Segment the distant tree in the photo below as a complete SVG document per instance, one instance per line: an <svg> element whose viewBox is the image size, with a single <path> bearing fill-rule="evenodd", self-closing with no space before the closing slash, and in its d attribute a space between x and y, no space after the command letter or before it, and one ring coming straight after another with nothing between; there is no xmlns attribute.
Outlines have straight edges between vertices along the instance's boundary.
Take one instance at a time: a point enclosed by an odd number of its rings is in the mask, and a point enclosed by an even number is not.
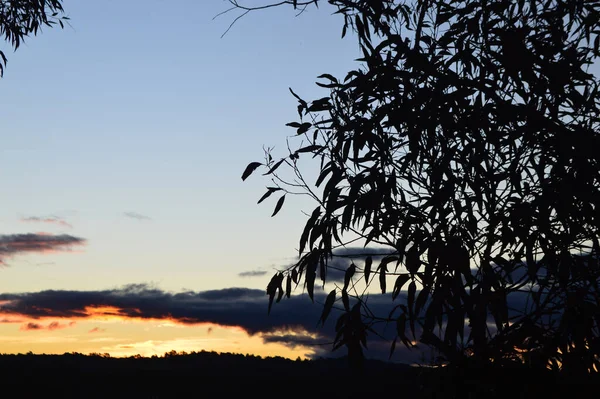
<svg viewBox="0 0 600 399"><path fill-rule="evenodd" d="M26 37L38 34L44 26L51 27L57 24L64 29L64 23L69 19L65 14L61 0L0 0L0 35L9 43L13 50L17 50ZM0 78L3 75L7 60L4 52L0 49Z"/></svg>
<svg viewBox="0 0 600 399"><path fill-rule="evenodd" d="M501 365L514 363L595 374L600 370L600 242L600 105L599 80L588 70L599 55L600 2L560 0L411 0L328 0L343 18L342 37L352 30L362 52L358 67L341 77L323 74L316 84L330 91L326 97L308 101L297 95L299 120L287 124L296 132L297 142L282 158L266 150L265 161L249 163L242 176L243 181L258 167L273 181L258 202L279 193L273 216L280 211L287 194L308 194L317 204L300 235L298 263L274 275L268 286L269 308L301 283L312 299L317 275L324 285L337 249L351 245L364 245L365 252L349 259L344 285L331 290L324 304L323 322L333 307L344 310L337 322L334 348L346 345L350 355L360 359L367 336L380 323L395 323L398 337L390 344L393 352L397 341L411 348L414 340L433 347L451 364ZM366 299L373 285L390 297L390 313L373 314ZM305 157L319 160L320 172L314 182L306 179L298 160ZM372 246L388 248L390 253L379 261L370 255ZM246 13L270 6L246 7L232 0L232 9ZM298 8L319 4L315 1L281 1Z"/></svg>

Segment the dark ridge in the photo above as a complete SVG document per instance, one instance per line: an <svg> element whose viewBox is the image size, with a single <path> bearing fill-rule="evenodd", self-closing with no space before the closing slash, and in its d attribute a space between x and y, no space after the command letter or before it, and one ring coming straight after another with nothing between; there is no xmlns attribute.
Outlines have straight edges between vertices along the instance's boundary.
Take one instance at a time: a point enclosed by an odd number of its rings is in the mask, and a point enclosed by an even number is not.
<svg viewBox="0 0 600 399"><path fill-rule="evenodd" d="M366 359L362 372L351 371L346 358L307 360L291 360L280 357L266 357L226 353L206 352L179 353L172 351L163 356L143 357L113 358L106 354L94 354L66 353L62 355L38 355L32 354L0 355L0 381L5 393L11 392L21 398L38 398L44 396L67 398L203 398L214 395L223 398L240 396L251 397L258 395L265 398L362 398L392 394L399 397L420 398L526 398L549 397L589 388L591 393L600 386L597 379L581 378L562 379L547 372L505 368L497 370L454 370L426 368Z"/></svg>

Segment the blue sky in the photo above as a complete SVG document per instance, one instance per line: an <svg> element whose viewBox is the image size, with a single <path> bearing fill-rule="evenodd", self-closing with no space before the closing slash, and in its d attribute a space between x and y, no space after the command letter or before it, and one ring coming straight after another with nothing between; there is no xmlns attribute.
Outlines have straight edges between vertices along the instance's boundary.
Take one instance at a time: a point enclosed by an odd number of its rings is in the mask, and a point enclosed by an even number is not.
<svg viewBox="0 0 600 399"><path fill-rule="evenodd" d="M4 77L0 81L1 154L0 161L0 234L6 235L43 232L74 235L87 241L67 252L17 254L6 258L0 281L0 291L7 293L59 289L104 290L132 283L150 283L166 290L202 290L241 286L264 289L274 267L292 262L304 219L301 210L312 210L314 204L299 197L288 197L283 211L274 218L270 218L274 201L256 206L267 180L256 175L242 183L240 176L248 161L261 160L263 144L285 151L285 138L294 132L284 124L297 119L296 100L289 94L288 86L308 99L328 95L313 83L320 73L342 74L350 69L358 53L354 40L340 40L341 20L327 8L311 9L296 19L292 8L279 8L248 14L221 38L236 13L227 14L213 20L214 16L229 7L223 0L67 1L63 4L72 22L64 29L46 29L41 36L29 39L15 54L2 45L9 59ZM266 277L238 278L241 271L268 270ZM129 218L125 213L133 212L148 218ZM53 219L66 223L43 223L38 219Z"/></svg>

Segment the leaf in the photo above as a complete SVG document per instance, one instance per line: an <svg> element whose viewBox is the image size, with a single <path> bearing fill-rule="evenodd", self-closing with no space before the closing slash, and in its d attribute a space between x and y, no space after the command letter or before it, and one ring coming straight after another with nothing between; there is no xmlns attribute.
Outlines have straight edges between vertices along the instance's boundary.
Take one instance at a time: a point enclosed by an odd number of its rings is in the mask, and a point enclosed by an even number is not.
<svg viewBox="0 0 600 399"><path fill-rule="evenodd" d="M325 303L322 314L320 318L320 322L321 320L323 327L327 318L330 313L334 303L335 303L336 291L334 288L328 295L325 301Z"/></svg>
<svg viewBox="0 0 600 399"><path fill-rule="evenodd" d="M325 73L317 77L319 79L324 78L329 80L337 84L338 82L338 80L333 76L329 74Z"/></svg>
<svg viewBox="0 0 600 399"><path fill-rule="evenodd" d="M369 256L365 259L364 273L366 285L367 284L370 276L372 263L372 258L373 257Z"/></svg>
<svg viewBox="0 0 600 399"><path fill-rule="evenodd" d="M406 255L406 267L409 272L410 273L414 275L418 270L420 266L419 254L415 246L412 246Z"/></svg>
<svg viewBox="0 0 600 399"><path fill-rule="evenodd" d="M281 273L276 273L271 279L267 287L266 291L268 296L269 296L268 309L268 314L271 314L270 313L275 295L279 286L279 274Z"/></svg>
<svg viewBox="0 0 600 399"><path fill-rule="evenodd" d="M262 175L267 175L271 174L276 171L275 170L279 168L280 165L284 162L286 158L283 158L276 163L265 173Z"/></svg>
<svg viewBox="0 0 600 399"><path fill-rule="evenodd" d="M312 302L314 303L314 284L316 276L316 263L314 264L309 266L306 273L305 280L306 284L307 292Z"/></svg>
<svg viewBox="0 0 600 399"><path fill-rule="evenodd" d="M349 298L348 294L346 290L343 290L342 293L342 300L345 310L348 311L350 310L349 302Z"/></svg>
<svg viewBox="0 0 600 399"><path fill-rule="evenodd" d="M269 197L271 194L277 191L281 190L281 188L276 188L270 187L266 193L258 200L257 204L259 204Z"/></svg>
<svg viewBox="0 0 600 399"><path fill-rule="evenodd" d="M289 90L294 97L303 105L305 106L307 105L306 101L302 100L290 87Z"/></svg>
<svg viewBox="0 0 600 399"><path fill-rule="evenodd" d="M382 263L379 267L379 275L380 287L383 295L386 291L386 279L387 265Z"/></svg>
<svg viewBox="0 0 600 399"><path fill-rule="evenodd" d="M407 303L409 310L415 309L414 308L414 304L416 288L416 285L414 281L411 281L408 288L408 292Z"/></svg>
<svg viewBox="0 0 600 399"><path fill-rule="evenodd" d="M353 263L346 269L344 279L344 284L343 291L346 291L351 280L351 279L355 273L356 269L356 267Z"/></svg>
<svg viewBox="0 0 600 399"><path fill-rule="evenodd" d="M259 162L252 162L248 164L241 177L244 182L256 169L257 168L263 164Z"/></svg>
<svg viewBox="0 0 600 399"><path fill-rule="evenodd" d="M319 149L324 148L320 145L311 145L304 147L297 150L296 149L296 153L300 153L313 152Z"/></svg>
<svg viewBox="0 0 600 399"><path fill-rule="evenodd" d="M416 300L415 311L416 314L418 315L421 309L422 309L426 302L429 296L430 291L430 287L424 287L419 293Z"/></svg>
<svg viewBox="0 0 600 399"><path fill-rule="evenodd" d="M312 125L311 123L305 122L300 125L297 130L297 135L303 134L304 133L308 131Z"/></svg>
<svg viewBox="0 0 600 399"><path fill-rule="evenodd" d="M400 274L396 279L392 294L392 298L394 301L399 294L401 290L403 285L408 281L410 277L409 274Z"/></svg>
<svg viewBox="0 0 600 399"><path fill-rule="evenodd" d="M286 290L285 290L287 299L288 297L289 299L291 295L292 283L292 276L288 274L286 281Z"/></svg>
<svg viewBox="0 0 600 399"><path fill-rule="evenodd" d="M313 228L317 219L320 215L321 211L320 210L320 206L317 206L313 211L305 226L302 234L300 240L299 250L299 254L302 254L306 245L307 241L308 241L310 232Z"/></svg>
<svg viewBox="0 0 600 399"><path fill-rule="evenodd" d="M391 359L396 347L397 337L395 337L391 345L389 357L388 359L391 360Z"/></svg>
<svg viewBox="0 0 600 399"><path fill-rule="evenodd" d="M285 195L286 197L285 193L283 196L279 198L278 203L277 201L273 214L270 216L272 217L276 215L280 210L285 200Z"/></svg>

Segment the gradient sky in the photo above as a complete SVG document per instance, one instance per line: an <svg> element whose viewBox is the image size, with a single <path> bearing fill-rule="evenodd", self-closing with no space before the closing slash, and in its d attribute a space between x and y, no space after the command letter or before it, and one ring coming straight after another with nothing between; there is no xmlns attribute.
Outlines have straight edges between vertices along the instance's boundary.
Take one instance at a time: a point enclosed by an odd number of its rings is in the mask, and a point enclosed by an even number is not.
<svg viewBox="0 0 600 399"><path fill-rule="evenodd" d="M246 15L221 39L238 12L212 18L229 7L226 0L67 0L63 3L72 22L64 29L46 29L41 36L29 39L15 54L0 42L9 59L0 87L0 353L33 353L97 352L115 355L160 355L171 350L190 351L209 350L300 357L327 355L332 346L314 346L334 339L332 319L322 328L316 327L322 307L300 294L280 302L268 317L265 288L273 272L296 261L298 241L306 218L301 211L311 212L315 205L304 197L288 196L280 214L271 218L276 196L256 205L269 181L256 174L243 183L240 177L248 162L263 160L263 146L275 146L275 154L286 154L286 141L295 131L284 124L297 120L296 101L287 88L310 100L329 94L313 83L318 75L325 73L343 77L359 55L355 40L340 38L342 19L323 3L320 10L312 8L297 18L291 7L279 7ZM391 301L390 295L370 295L369 307L388 313ZM370 357L388 357L390 342L369 342ZM400 349L396 360L417 361L427 353ZM394 326L379 333L393 339ZM265 4L250 0L246 4Z"/></svg>
<svg viewBox="0 0 600 399"><path fill-rule="evenodd" d="M0 236L0 294L30 294L46 290L87 292L118 289L129 284L145 284L167 292L219 290L234 286L263 290L275 269L293 262L304 219L301 210L310 211L315 205L299 197L289 197L282 212L271 218L274 202L256 205L268 181L255 175L244 183L239 176L250 161L262 160L264 144L285 152L285 139L295 132L284 124L297 119L296 101L289 93L288 86L307 99L328 95L313 83L320 73L342 74L350 69L358 54L355 42L340 39L341 17L331 15L332 8L311 9L297 18L291 8L278 8L246 15L221 39L235 13L212 18L229 7L225 0L172 0L80 1L68 0L63 3L71 22L65 29L46 29L40 36L29 39L15 54L2 42L9 61L0 85L0 182ZM90 352L161 354L168 350L233 349L266 354L261 342L235 329L222 334L203 325L181 328L158 327L163 321L124 322L97 317L72 322L69 318L35 319L19 314L0 323L0 352ZM247 337L247 343L229 339L227 333ZM252 271L267 272L261 276L239 276Z"/></svg>

